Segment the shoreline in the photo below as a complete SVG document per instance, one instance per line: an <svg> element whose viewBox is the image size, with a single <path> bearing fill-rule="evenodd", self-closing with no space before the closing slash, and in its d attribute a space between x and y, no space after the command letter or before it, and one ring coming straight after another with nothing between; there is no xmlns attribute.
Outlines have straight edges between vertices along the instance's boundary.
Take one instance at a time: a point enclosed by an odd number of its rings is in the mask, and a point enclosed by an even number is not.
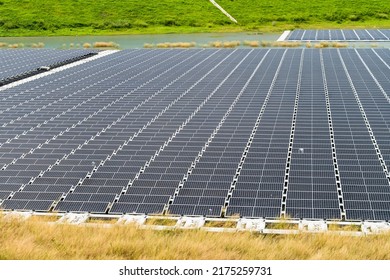
<svg viewBox="0 0 390 280"><path fill-rule="evenodd" d="M63 36L68 37L101 36L142 35L150 35L187 34L227 33L252 33L260 35L266 33L282 33L286 30L303 29L386 29L390 28L390 24L387 20L382 23L375 22L370 24L366 22L357 22L345 24L329 23L307 24L302 24L296 25L292 24L288 24L273 26L265 26L257 28L251 28L247 26L239 26L231 28L222 27L208 28L179 27L165 27L157 26L153 28L137 29L111 30L84 28L60 29L53 31L48 30L44 31L40 30L16 30L10 31L0 30L0 37L6 38L11 37L56 37Z"/></svg>

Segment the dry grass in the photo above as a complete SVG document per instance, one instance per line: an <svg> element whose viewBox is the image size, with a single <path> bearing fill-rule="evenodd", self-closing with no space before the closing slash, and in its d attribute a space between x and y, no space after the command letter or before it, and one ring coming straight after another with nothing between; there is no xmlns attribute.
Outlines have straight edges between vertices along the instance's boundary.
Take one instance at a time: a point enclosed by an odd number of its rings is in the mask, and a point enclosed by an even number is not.
<svg viewBox="0 0 390 280"><path fill-rule="evenodd" d="M83 46L83 48L87 48L85 49L90 48L91 48L92 45L89 43L84 43Z"/></svg>
<svg viewBox="0 0 390 280"><path fill-rule="evenodd" d="M115 224L117 221L117 219L105 218L90 218L85 222L92 224L104 224L102 225Z"/></svg>
<svg viewBox="0 0 390 280"><path fill-rule="evenodd" d="M175 226L177 222L177 220L173 219L155 218L149 218L151 219L147 219L145 224L147 225L164 226Z"/></svg>
<svg viewBox="0 0 390 280"><path fill-rule="evenodd" d="M29 222L32 223L41 223L56 222L62 217L60 216L56 216L52 215L48 216L44 215L45 216L32 216L29 218Z"/></svg>
<svg viewBox="0 0 390 280"><path fill-rule="evenodd" d="M209 46L213 48L235 48L241 45L241 42L239 41L214 41L209 43Z"/></svg>
<svg viewBox="0 0 390 280"><path fill-rule="evenodd" d="M217 48L221 48L223 46L223 42L219 41L213 41L215 42L210 42L209 45L211 47Z"/></svg>
<svg viewBox="0 0 390 280"><path fill-rule="evenodd" d="M226 220L228 221L223 220L219 221L215 220L217 221L206 221L204 225L204 227L208 227L225 228L236 228L237 224L237 221L231 220L232 221Z"/></svg>
<svg viewBox="0 0 390 280"><path fill-rule="evenodd" d="M191 43L185 42L170 43L170 42L161 43L155 44L145 43L143 48L189 48L197 46L203 48L235 48L240 46L241 44L245 46L255 48L259 47L268 48L272 47L285 48L295 48L304 46L302 42L286 41L275 42L265 41L245 41L242 43L239 41L214 41L207 44L201 44L197 45L196 43L192 42ZM314 45L315 48L325 48L330 47L339 48L343 48L349 45L345 43L335 42L321 42ZM312 42L308 42L305 44L306 48L313 48Z"/></svg>
<svg viewBox="0 0 390 280"><path fill-rule="evenodd" d="M196 43L194 42L181 42L177 43L174 43L172 47L185 48L191 48L196 46Z"/></svg>
<svg viewBox="0 0 390 280"><path fill-rule="evenodd" d="M261 44L262 47L267 48L272 46L272 42L266 41L262 41Z"/></svg>
<svg viewBox="0 0 390 280"><path fill-rule="evenodd" d="M226 41L228 42L223 42L223 47L226 48L234 48L240 46L241 42L239 41Z"/></svg>
<svg viewBox="0 0 390 280"><path fill-rule="evenodd" d="M276 229L293 230L298 230L298 224L293 223L289 223L282 221L281 222L275 223L269 223L266 225L266 229Z"/></svg>
<svg viewBox="0 0 390 280"><path fill-rule="evenodd" d="M34 48L44 48L45 46L46 45L42 42L38 42L40 43L35 43L31 44L31 47Z"/></svg>
<svg viewBox="0 0 390 280"><path fill-rule="evenodd" d="M319 43L321 47L326 48L330 47L331 45L331 43L329 42L323 41L325 42L321 42Z"/></svg>
<svg viewBox="0 0 390 280"><path fill-rule="evenodd" d="M24 44L22 43L17 43L13 44L8 44L8 46L6 47L15 49L18 48L24 48Z"/></svg>
<svg viewBox="0 0 390 280"><path fill-rule="evenodd" d="M261 41L260 44L262 47L267 48L273 47L290 48L301 47L302 45L302 43L301 42L287 41L277 41L273 42L265 41Z"/></svg>
<svg viewBox="0 0 390 280"><path fill-rule="evenodd" d="M273 42L272 45L274 47L279 47L290 48L301 47L302 45L302 43L301 42L285 41L276 41L278 42Z"/></svg>
<svg viewBox="0 0 390 280"><path fill-rule="evenodd" d="M344 48L348 47L348 43L334 42L333 41L331 46L334 48Z"/></svg>
<svg viewBox="0 0 390 280"><path fill-rule="evenodd" d="M166 42L164 43L159 43L155 45L147 43L144 44L144 48L155 48L153 47L162 48L192 48L196 46L196 43L194 42Z"/></svg>
<svg viewBox="0 0 390 280"><path fill-rule="evenodd" d="M252 47L253 48L258 47L260 46L260 42L258 41L244 41L244 46Z"/></svg>
<svg viewBox="0 0 390 280"><path fill-rule="evenodd" d="M318 43L313 46L316 48L330 48L328 47L337 48L344 48L348 47L348 45L347 43L335 42L328 42L324 41L319 43Z"/></svg>
<svg viewBox="0 0 390 280"><path fill-rule="evenodd" d="M25 46L25 44L21 43L13 43L9 44L9 43L0 42L0 48L24 48ZM45 46L46 45L42 42L38 42L40 43L27 43L27 47L36 48L44 48Z"/></svg>
<svg viewBox="0 0 390 280"><path fill-rule="evenodd" d="M114 226L110 228L41 223L33 219L25 221L14 219L6 219L0 216L0 259L163 259L353 259L390 259L390 235L379 235L363 237L353 237L330 234L263 235L246 232L224 233L213 233L200 230L169 230L163 231L138 229L134 226Z"/></svg>
<svg viewBox="0 0 390 280"><path fill-rule="evenodd" d="M119 44L112 42L94 42L93 45L94 48L119 48Z"/></svg>
<svg viewBox="0 0 390 280"><path fill-rule="evenodd" d="M357 232L361 230L361 227L358 225L347 225L333 224L329 224L328 229L331 231L352 231Z"/></svg>
<svg viewBox="0 0 390 280"><path fill-rule="evenodd" d="M154 45L149 43L145 43L144 46L144 48L154 48L155 46Z"/></svg>
<svg viewBox="0 0 390 280"><path fill-rule="evenodd" d="M155 47L160 48L169 48L169 44L167 43L159 43L155 45L157 46Z"/></svg>

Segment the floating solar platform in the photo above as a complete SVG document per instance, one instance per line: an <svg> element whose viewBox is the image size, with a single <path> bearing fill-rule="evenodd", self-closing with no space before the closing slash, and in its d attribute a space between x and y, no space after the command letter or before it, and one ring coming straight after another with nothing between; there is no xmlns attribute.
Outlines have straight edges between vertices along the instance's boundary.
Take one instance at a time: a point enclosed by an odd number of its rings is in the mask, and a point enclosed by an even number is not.
<svg viewBox="0 0 390 280"><path fill-rule="evenodd" d="M298 29L291 32L287 36L283 36L284 40L291 41L379 41L386 41L384 42L390 41L390 29L356 29L348 30L344 29L316 30L302 30Z"/></svg>
<svg viewBox="0 0 390 280"><path fill-rule="evenodd" d="M89 57L97 53L97 52L89 50L65 50L43 49L36 50L32 49L6 49L4 50L0 50L0 86L22 79L29 77L48 70L54 68Z"/></svg>
<svg viewBox="0 0 390 280"><path fill-rule="evenodd" d="M390 49L214 49L148 50L137 49L122 51L1 91L0 118L0 207L7 210L65 213L69 212L113 215L132 214L163 214L182 216L269 218L291 217L300 219L351 220L390 220Z"/></svg>

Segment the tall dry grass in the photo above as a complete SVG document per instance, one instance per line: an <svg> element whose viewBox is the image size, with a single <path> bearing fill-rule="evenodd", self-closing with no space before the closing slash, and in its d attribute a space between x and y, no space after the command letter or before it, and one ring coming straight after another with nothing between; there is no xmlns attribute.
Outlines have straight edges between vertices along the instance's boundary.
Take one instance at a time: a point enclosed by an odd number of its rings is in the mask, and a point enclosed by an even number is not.
<svg viewBox="0 0 390 280"><path fill-rule="evenodd" d="M145 43L144 46L144 48L154 48L155 46L154 45L149 43Z"/></svg>
<svg viewBox="0 0 390 280"><path fill-rule="evenodd" d="M44 48L45 46L46 45L42 42L38 42L40 43L35 43L31 44L31 47L34 48Z"/></svg>
<svg viewBox="0 0 390 280"><path fill-rule="evenodd" d="M241 42L239 41L215 41L213 42L209 42L209 47L216 48L235 48L239 46L240 46Z"/></svg>
<svg viewBox="0 0 390 280"><path fill-rule="evenodd" d="M94 42L93 45L94 48L119 48L119 44L118 44L114 42L106 42L102 41L100 42Z"/></svg>
<svg viewBox="0 0 390 280"><path fill-rule="evenodd" d="M348 47L348 43L336 42L331 42L323 41L314 45L315 48L330 48L328 47L337 48L344 48Z"/></svg>
<svg viewBox="0 0 390 280"><path fill-rule="evenodd" d="M159 43L154 47L161 48L191 48L196 46L196 43L194 42L167 42L163 43ZM144 46L146 48L152 48L155 46L152 44L145 43Z"/></svg>
<svg viewBox="0 0 390 280"><path fill-rule="evenodd" d="M273 47L277 47L292 48L301 47L302 45L302 43L300 42L290 41L292 42L288 41L275 41L277 42L273 42L272 45Z"/></svg>
<svg viewBox="0 0 390 280"><path fill-rule="evenodd" d="M247 40L243 42L244 46L253 47L253 48L258 47L260 46L260 42L258 41L249 41Z"/></svg>
<svg viewBox="0 0 390 280"><path fill-rule="evenodd" d="M262 47L267 48L273 47L288 48L292 48L301 47L302 45L302 43L301 42L289 41L276 41L272 42L268 41L261 41L260 44Z"/></svg>
<svg viewBox="0 0 390 280"><path fill-rule="evenodd" d="M12 44L8 44L8 46L6 47L14 49L19 48L24 48L25 45L22 43L16 43Z"/></svg>
<svg viewBox="0 0 390 280"><path fill-rule="evenodd" d="M7 44L9 43L0 42L0 48L24 48L26 45L23 43L15 43ZM36 48L44 48L45 46L46 45L42 42L38 42L40 43L29 43L28 42L27 47Z"/></svg>
<svg viewBox="0 0 390 280"><path fill-rule="evenodd" d="M0 215L0 259L154 259L353 259L390 259L390 235L379 235L363 237L354 237L331 234L269 235L263 235L247 232L225 233L213 233L200 230L167 230L163 231L138 229L132 225L124 226L115 225L111 228L57 224L52 224L35 219L22 220L5 218Z"/></svg>

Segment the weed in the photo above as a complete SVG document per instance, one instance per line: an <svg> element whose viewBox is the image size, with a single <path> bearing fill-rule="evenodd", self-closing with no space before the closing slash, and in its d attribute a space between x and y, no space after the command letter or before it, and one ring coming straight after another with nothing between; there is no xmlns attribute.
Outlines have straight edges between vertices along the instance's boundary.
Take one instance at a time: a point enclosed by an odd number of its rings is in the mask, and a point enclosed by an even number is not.
<svg viewBox="0 0 390 280"><path fill-rule="evenodd" d="M224 221L226 220L223 220L219 221L206 221L204 225L204 227L209 227L226 228L236 228L237 224L237 221L232 220L230 221L231 220Z"/></svg>
<svg viewBox="0 0 390 280"><path fill-rule="evenodd" d="M273 42L272 45L274 47L279 47L290 48L294 48L302 46L302 43L300 42L281 41L279 42Z"/></svg>
<svg viewBox="0 0 390 280"><path fill-rule="evenodd" d="M111 42L94 42L93 45L94 48L119 48L119 45L117 43Z"/></svg>
<svg viewBox="0 0 390 280"><path fill-rule="evenodd" d="M260 42L258 41L244 41L244 46L253 47L253 48L258 47L260 46Z"/></svg>
<svg viewBox="0 0 390 280"><path fill-rule="evenodd" d="M154 48L155 47L154 44L146 43L144 44L144 48Z"/></svg>
<svg viewBox="0 0 390 280"><path fill-rule="evenodd" d="M329 224L328 227L329 230L332 231L352 231L356 232L361 231L361 227L358 225L347 225L333 224Z"/></svg>
<svg viewBox="0 0 390 280"><path fill-rule="evenodd" d="M211 47L216 48L220 48L224 45L223 44L221 41L213 41L215 42L210 42L209 45Z"/></svg>
<svg viewBox="0 0 390 280"><path fill-rule="evenodd" d="M215 48L234 48L240 46L241 42L239 41L214 41L209 43L209 46Z"/></svg>
<svg viewBox="0 0 390 280"><path fill-rule="evenodd" d="M45 46L45 44L41 42L37 43L35 43L31 44L31 47L34 48L44 48Z"/></svg>
<svg viewBox="0 0 390 280"><path fill-rule="evenodd" d="M241 42L240 44L240 41L226 41L228 42L223 42L223 47L226 48L234 48L240 46Z"/></svg>
<svg viewBox="0 0 390 280"><path fill-rule="evenodd" d="M147 225L167 226L175 226L177 222L177 220L173 219L155 218L149 218L151 219L147 219L145 223Z"/></svg>
<svg viewBox="0 0 390 280"><path fill-rule="evenodd" d="M262 41L261 44L262 47L267 48L272 46L272 43L267 41Z"/></svg>
<svg viewBox="0 0 390 280"><path fill-rule="evenodd" d="M291 259L311 260L315 259L330 260L340 259L357 260L390 260L390 251L389 234L375 235L363 237L354 237L335 234L264 235L257 233L245 232L225 233L221 232L213 233L200 230L165 230L139 229L134 225L113 225L109 227L92 227L62 224L52 224L39 222L33 219L24 220L20 219L6 219L0 215L0 259L7 259L120 259L135 260L152 259L156 260L197 259L234 259L254 260L261 259L272 259L276 260Z"/></svg>
<svg viewBox="0 0 390 280"><path fill-rule="evenodd" d="M331 46L334 48L344 48L348 47L348 43L334 42L332 42Z"/></svg>

